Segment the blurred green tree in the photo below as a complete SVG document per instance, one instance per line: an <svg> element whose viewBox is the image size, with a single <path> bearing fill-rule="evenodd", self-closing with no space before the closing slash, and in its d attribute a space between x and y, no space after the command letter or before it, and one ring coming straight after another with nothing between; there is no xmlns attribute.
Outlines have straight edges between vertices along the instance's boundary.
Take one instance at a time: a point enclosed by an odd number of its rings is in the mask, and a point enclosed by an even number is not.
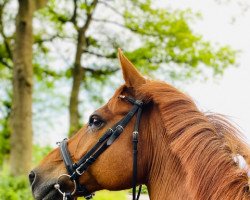
<svg viewBox="0 0 250 200"><path fill-rule="evenodd" d="M91 96L94 101L98 101L97 96L101 96L102 89L105 84L113 85L113 79L109 78L119 70L116 58L116 52L118 47L122 48L127 56L146 74L164 77L167 81L178 80L184 81L194 78L203 78L207 76L207 71L211 72L214 76L223 74L224 70L235 63L235 56L236 52L227 46L219 46L203 40L202 36L193 31L190 25L200 16L187 9L183 11L161 8L149 0L120 1L116 0L107 1L95 0L86 1L82 0L49 0L47 6L35 13L33 20L33 35L34 39L33 50L33 70L37 81L35 85L36 94L33 100L46 104L39 96L42 87L43 93L47 93L48 88L55 88L54 81L60 79L63 83L67 79L73 80L69 102L70 124L69 133L73 133L79 128L81 115L79 109L79 94L84 93L84 100ZM14 20L17 9L13 9L13 5L4 12L4 7L16 1L0 0L0 68L1 72L0 81L10 81L13 68L13 51L12 47L15 42L14 28L9 24ZM12 105L12 98L8 98L5 87L0 90L5 92L4 96ZM8 114L0 116L4 120L8 120Z"/></svg>
<svg viewBox="0 0 250 200"><path fill-rule="evenodd" d="M3 0L0 3L0 28L3 44L1 44L1 68L6 68L11 69L13 76L11 76L13 85L13 97L11 100L11 113L10 117L11 121L11 130L10 169L12 175L26 175L30 169L31 165L32 139L32 100L33 78L33 70L32 61L33 57L32 53L33 39L33 13L40 8L46 3L46 0L40 0L34 1L28 0L18 1L18 11L15 18L16 23L15 28L15 35L7 36L8 32L6 28L6 23L4 26L4 14L6 5L10 2ZM11 47L11 40L14 41L14 48ZM5 117L6 121L10 118L8 113ZM6 128L1 131L6 134ZM4 73L7 70L3 69Z"/></svg>
<svg viewBox="0 0 250 200"><path fill-rule="evenodd" d="M1 95L0 102L0 166L2 165L5 157L5 155L9 154L10 150L10 141L9 143L10 135L10 130L9 123L11 108L11 99L12 94L10 84L11 86L12 70L13 69L12 54L11 44L12 38L12 34L6 33L4 26L10 21L13 16L11 15L6 16L5 10L7 6L7 0L1 0L0 3L0 97Z"/></svg>
<svg viewBox="0 0 250 200"><path fill-rule="evenodd" d="M0 97L1 95L0 102L0 165L2 164L5 156L10 153L10 117L12 104L13 94L12 88L13 72L13 55L15 43L15 21L18 9L18 2L14 0L0 0ZM48 87L46 87L46 91L48 94L50 88L53 86L51 78L55 79L59 76L55 72L48 69L48 66L43 64L40 60L42 60L39 52L43 52L42 56L46 50L38 48L38 51L35 50L35 54L33 54L33 65L35 77L38 82L41 82ZM38 102L38 98L35 93L32 101ZM42 1L37 1L37 6L41 5ZM34 48L37 46L35 43Z"/></svg>
<svg viewBox="0 0 250 200"><path fill-rule="evenodd" d="M147 74L153 71L163 74L167 80L185 80L196 77L205 77L208 70L215 75L223 74L224 70L231 65L235 63L235 52L230 47L214 45L209 42L203 40L201 35L195 34L190 25L199 15L187 10L183 11L177 10L172 11L155 6L151 0L115 1L106 1L94 0L90 1L76 0L70 2L54 0L49 2L47 7L40 13L43 19L48 18L46 23L51 29L50 34L44 34L37 40L44 41L61 40L68 41L64 48L74 48L74 58L67 59L68 70L67 73L68 77L73 79L69 105L70 124L69 133L72 134L78 130L80 125L79 96L81 85L92 94L95 93L93 86L89 89L89 77L103 83L107 76L115 73L118 69L116 61L116 49L120 46L140 70Z"/></svg>

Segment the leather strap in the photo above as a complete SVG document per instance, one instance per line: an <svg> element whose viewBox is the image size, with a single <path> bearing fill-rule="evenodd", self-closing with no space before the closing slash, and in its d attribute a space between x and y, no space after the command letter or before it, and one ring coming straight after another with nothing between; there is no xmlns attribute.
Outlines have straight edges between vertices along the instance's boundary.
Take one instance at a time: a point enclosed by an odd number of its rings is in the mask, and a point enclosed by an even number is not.
<svg viewBox="0 0 250 200"><path fill-rule="evenodd" d="M140 195L142 185L140 185L138 195L136 196L137 177L137 160L138 150L137 146L138 144L139 130L139 126L142 113L142 108L139 108L137 115L136 121L133 134L133 166L133 177L132 182L133 200L138 200Z"/></svg>
<svg viewBox="0 0 250 200"><path fill-rule="evenodd" d="M123 118L112 127L108 129L105 133L91 149L77 162L73 163L69 152L67 146L67 139L64 139L60 144L60 149L63 160L66 168L71 180L76 182L76 192L72 194L73 193L64 193L66 199L73 199L73 195L83 196L87 199L91 199L93 195L87 190L85 186L79 183L79 178L96 160L120 135L123 131L126 126L137 112L136 121L134 127L133 138L132 143L133 141L133 178L132 182L133 192L133 200L138 200L140 195L141 189L141 185L140 185L138 194L136 197L137 173L137 160L138 150L137 148L139 132L139 127L142 111L143 102L139 100L133 98L120 95L120 98L124 99L133 104L132 109L128 112L124 118Z"/></svg>
<svg viewBox="0 0 250 200"><path fill-rule="evenodd" d="M68 139L64 139L60 144L60 149L61 155L63 159L64 163L71 180L75 180L76 182L76 192L77 194L85 197L89 196L93 196L91 194L84 185L80 185L79 180L80 179L72 179L72 174L74 174L75 170L72 159L71 160L70 154L68 150L67 145ZM67 192L65 194L65 198L69 200L74 198L71 198L72 194Z"/></svg>

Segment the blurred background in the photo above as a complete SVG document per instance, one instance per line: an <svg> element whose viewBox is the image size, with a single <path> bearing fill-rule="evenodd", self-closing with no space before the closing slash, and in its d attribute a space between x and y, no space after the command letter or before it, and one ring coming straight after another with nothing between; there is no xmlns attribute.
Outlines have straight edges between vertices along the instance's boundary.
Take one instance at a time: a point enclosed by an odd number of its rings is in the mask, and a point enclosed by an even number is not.
<svg viewBox="0 0 250 200"><path fill-rule="evenodd" d="M160 0L16 0L0 0L0 200L15 200L32 199L26 176L29 170L38 163L55 146L56 142L74 134L88 119L89 114L105 102L122 82L117 55L117 47L122 48L125 54L145 76L169 82L192 97L202 111L217 112L228 116L243 131L246 143L250 139L250 125L249 121L250 111L250 4L249 0L207 0L203 1L191 0L166 1ZM130 191L112 192L103 191L96 195L95 200L116 199L126 200ZM147 193L146 187L143 193Z"/></svg>

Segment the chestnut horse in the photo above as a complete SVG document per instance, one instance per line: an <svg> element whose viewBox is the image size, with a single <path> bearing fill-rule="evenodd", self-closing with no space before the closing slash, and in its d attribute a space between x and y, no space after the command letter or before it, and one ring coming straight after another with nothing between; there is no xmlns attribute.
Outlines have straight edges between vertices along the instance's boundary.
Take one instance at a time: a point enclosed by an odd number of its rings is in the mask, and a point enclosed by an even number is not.
<svg viewBox="0 0 250 200"><path fill-rule="evenodd" d="M108 128L112 127L128 113L132 105L118 97L122 95L142 100L144 103L140 126L140 130L138 146L138 163L137 184L145 184L148 188L150 199L155 200L234 200L250 199L248 177L246 168L240 167L240 163L235 158L242 157L249 164L249 149L240 138L237 130L221 116L212 114L203 114L189 97L170 85L163 82L146 79L138 72L130 61L119 50L118 54L124 78L125 84L118 88L111 99L102 107L96 110L91 116L88 124L79 130L67 143L67 148L73 162L77 161L90 150L103 135ZM103 189L112 190L124 190L132 187L133 165L132 134L137 117L133 117L117 140L104 152L95 161L79 178L79 183L85 186L90 193ZM59 191L54 187L60 175L68 173L61 156L60 149L56 147L48 156L44 158L40 165L29 174L33 195L36 200L42 200L63 199ZM65 177L60 180L61 190L73 191L74 186L69 178ZM76 194L74 198L80 196Z"/></svg>

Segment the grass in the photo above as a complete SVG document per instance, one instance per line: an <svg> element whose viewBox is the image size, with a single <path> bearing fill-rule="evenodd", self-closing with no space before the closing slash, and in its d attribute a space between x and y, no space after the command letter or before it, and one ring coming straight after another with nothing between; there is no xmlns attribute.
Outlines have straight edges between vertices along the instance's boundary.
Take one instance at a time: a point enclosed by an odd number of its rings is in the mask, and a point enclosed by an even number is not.
<svg viewBox="0 0 250 200"><path fill-rule="evenodd" d="M126 200L127 198L127 193L126 191L122 191L112 192L105 190L97 192L93 199L94 200Z"/></svg>
<svg viewBox="0 0 250 200"><path fill-rule="evenodd" d="M115 191L117 192L111 191L104 190L96 192L94 198L93 196L93 200L127 200L127 194L129 194L125 191ZM80 200L84 200L84 199L82 196L81 198L77 198Z"/></svg>

